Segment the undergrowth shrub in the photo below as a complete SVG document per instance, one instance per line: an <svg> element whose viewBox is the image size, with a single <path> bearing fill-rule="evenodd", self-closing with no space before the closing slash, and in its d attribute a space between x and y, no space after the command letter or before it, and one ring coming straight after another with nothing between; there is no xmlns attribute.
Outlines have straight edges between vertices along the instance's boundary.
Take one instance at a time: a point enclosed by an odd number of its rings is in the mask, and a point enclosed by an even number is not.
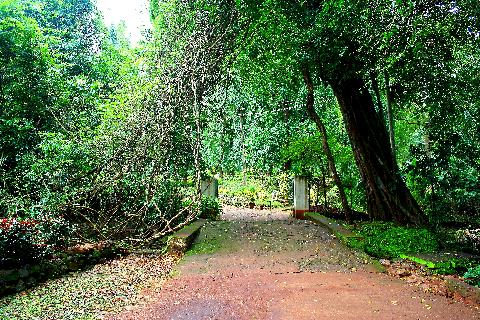
<svg viewBox="0 0 480 320"><path fill-rule="evenodd" d="M480 228L474 229L469 228L465 229L461 229L457 230L455 235L458 242L459 243L465 246L470 251L478 253L480 249Z"/></svg>
<svg viewBox="0 0 480 320"><path fill-rule="evenodd" d="M256 175L248 174L246 184L244 184L242 175L229 176L219 180L219 194L222 204L240 207L244 207L253 202L258 206L262 205L268 207L280 208L287 205L289 196L294 190L290 190L293 186L289 175L285 174L281 174L269 176L260 174Z"/></svg>
<svg viewBox="0 0 480 320"><path fill-rule="evenodd" d="M212 197L208 196L203 196L201 201L200 212L200 218L214 220L218 220L220 219L221 209L218 200Z"/></svg>
<svg viewBox="0 0 480 320"><path fill-rule="evenodd" d="M424 252L433 252L439 249L439 245L438 241L433 233L426 229L420 228L414 228L398 226L393 223L384 222L362 223L358 228L357 232L364 236L363 249L370 255L383 258L393 258L398 257L402 254Z"/></svg>
<svg viewBox="0 0 480 320"><path fill-rule="evenodd" d="M47 218L43 217L37 220L33 219L4 218L0 220L0 268L9 268L18 267L27 264L35 263L53 252L56 248L65 246L71 229L65 221L61 218Z"/></svg>
<svg viewBox="0 0 480 320"><path fill-rule="evenodd" d="M225 204L237 206L244 206L251 202L256 202L260 200L266 200L268 191L262 186L260 182L249 178L247 185L243 185L242 180L236 177L229 179L223 179L220 184L219 189L220 196Z"/></svg>
<svg viewBox="0 0 480 320"><path fill-rule="evenodd" d="M474 286L480 287L480 265L475 266L477 267L469 268L468 270L463 276L469 284L476 285Z"/></svg>

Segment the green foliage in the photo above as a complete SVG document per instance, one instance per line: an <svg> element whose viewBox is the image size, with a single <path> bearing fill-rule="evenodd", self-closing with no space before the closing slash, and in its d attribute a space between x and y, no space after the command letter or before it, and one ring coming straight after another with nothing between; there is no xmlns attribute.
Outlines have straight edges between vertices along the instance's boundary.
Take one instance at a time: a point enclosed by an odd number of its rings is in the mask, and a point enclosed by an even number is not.
<svg viewBox="0 0 480 320"><path fill-rule="evenodd" d="M439 248L439 243L433 233L426 229L403 227L397 226L393 223L377 222L372 223L364 223L359 226L356 231L365 237L363 247L366 252L376 257L391 258L400 257L401 254L428 252L436 252Z"/></svg>
<svg viewBox="0 0 480 320"><path fill-rule="evenodd" d="M36 218L37 212L49 212L52 218L64 216L69 223L78 224L80 238L94 241L114 237L126 237L130 232L150 237L154 231L162 232L169 219L176 219L175 223L181 223L186 216L181 210L181 201L184 193L177 179L171 178L172 166L161 154L175 153L166 144L156 145L151 141L164 141L159 136L162 131L154 123L170 123L168 119L159 119L157 102L148 83L151 79L140 79L138 56L128 45L121 26L111 28L108 35L91 0L41 1L0 1L0 103L2 111L0 117L0 175L3 182L0 188L0 208L4 217ZM171 145L181 150L189 150L177 139L173 139ZM186 136L178 131L171 135Z"/></svg>
<svg viewBox="0 0 480 320"><path fill-rule="evenodd" d="M418 197L424 204L432 222L437 226L460 225L479 225L480 205L480 194L478 190L478 178L480 171L479 163L473 159L478 159L480 152L478 148L479 141L475 140L469 132L479 130L472 125L471 120L459 119L444 122L446 117L458 118L451 114L443 116L431 127L442 126L442 132L436 132L442 135L435 138L434 134L425 133L429 139L433 139L435 142L430 141L426 144L420 144L412 147L412 157L406 165L407 176ZM451 123L456 123L455 128L449 128ZM431 128L436 131L441 128Z"/></svg>
<svg viewBox="0 0 480 320"><path fill-rule="evenodd" d="M219 195L222 203L224 204L242 207L246 206L252 202L258 205L281 207L283 206L282 201L288 198L290 184L289 175L280 175L268 177L257 177L249 173L246 177L246 184L243 183L243 176L238 174L230 177L225 177L219 181Z"/></svg>
<svg viewBox="0 0 480 320"><path fill-rule="evenodd" d="M35 220L31 219L4 218L0 220L0 268L9 268L18 267L28 263L37 263L49 254L53 253L55 249L65 245L67 240L71 235L71 228L66 220L59 218L55 218L39 217Z"/></svg>
<svg viewBox="0 0 480 320"><path fill-rule="evenodd" d="M194 244L191 249L187 251L186 255L207 254L212 254L219 250L221 247L222 249L222 244L221 239L214 238L210 238L204 240L200 242L194 243Z"/></svg>
<svg viewBox="0 0 480 320"><path fill-rule="evenodd" d="M21 156L30 151L39 141L38 131L44 129L52 127L52 118L49 112L53 97L43 94L49 91L55 92L55 79L51 72L54 66L51 53L47 47L46 41L36 21L26 16L16 2L0 2L0 103L2 110L0 122L0 135L1 171L13 170Z"/></svg>
<svg viewBox="0 0 480 320"><path fill-rule="evenodd" d="M221 209L219 203L217 199L209 196L203 196L201 201L200 210L200 218L212 220L219 220L221 213Z"/></svg>
<svg viewBox="0 0 480 320"><path fill-rule="evenodd" d="M291 189L288 173L303 174L331 184L319 137L304 110L306 94L300 67L306 65L311 68L315 89L315 108L326 126L330 146L352 207L362 211L366 204L363 184L353 156L343 117L333 94L331 83L354 76L362 79L366 94L372 96L374 79L380 85L378 117L389 90L394 101L395 128L399 146L398 158L401 171L415 197L423 206L435 227L450 224L475 225L479 223L480 194L478 187L480 149L479 118L478 26L472 17L478 15L478 5L470 0L459 4L419 4L413 1L392 2L384 0L369 2L321 1L292 2L278 1L151 1L152 32L148 42L136 50L129 47L124 25L105 28L92 0L0 1L0 217L36 220L45 211L54 219L64 215L68 223L79 224L80 236L96 240L112 237L142 239L169 232L169 227L193 218L200 210L205 217L217 218L219 210L218 203L195 198L195 181L206 171L236 177L225 179L221 185L224 203L244 205L251 201L268 205L274 191L280 201L288 200ZM433 250L435 241L427 230L392 227L384 229L379 225L363 231L372 239L365 245L375 254L396 256L404 251ZM240 171L264 178L242 184ZM335 189L330 187L327 195L331 204L338 205ZM382 75L386 72L391 76L391 88L387 89ZM192 205L185 207L186 197Z"/></svg>
<svg viewBox="0 0 480 320"><path fill-rule="evenodd" d="M90 0L74 1L4 1L0 3L0 60L0 103L2 110L0 121L0 175L2 179L0 206L5 215L24 215L38 207L43 211L55 212L59 209L49 205L64 203L81 183L65 189L68 183L92 169L92 156L85 148L85 135L98 121L96 109L100 103L103 95L107 93L106 84L118 80L111 77L107 80L92 72L94 64L101 65L106 56L99 53L96 45L102 45L105 50L108 45L100 40L101 28L96 19L96 12ZM60 190L67 192L55 196Z"/></svg>
<svg viewBox="0 0 480 320"><path fill-rule="evenodd" d="M462 274L464 273L475 264L475 260L470 259L466 258L453 258L443 261L435 262L423 259L413 256L402 254L401 253L400 258L410 260L419 264L427 266L430 269L436 274L444 274L448 275L455 274Z"/></svg>
<svg viewBox="0 0 480 320"><path fill-rule="evenodd" d="M434 273L435 272L439 274L457 274L461 275L465 273L466 271L470 269L475 262L474 260L463 258L464 259L458 258L455 258L451 259L447 260L449 261L435 263L434 269Z"/></svg>
<svg viewBox="0 0 480 320"><path fill-rule="evenodd" d="M291 168L290 170L296 174L310 177L317 176L321 174L325 174L326 168L326 159L324 159L323 151L319 133L314 135L303 137L299 137L293 141L282 150L282 157L284 161L290 164ZM321 168L324 172L319 172Z"/></svg>
<svg viewBox="0 0 480 320"><path fill-rule="evenodd" d="M478 287L480 287L480 265L476 265L478 266L470 268L468 270L463 276L466 280L469 283Z"/></svg>

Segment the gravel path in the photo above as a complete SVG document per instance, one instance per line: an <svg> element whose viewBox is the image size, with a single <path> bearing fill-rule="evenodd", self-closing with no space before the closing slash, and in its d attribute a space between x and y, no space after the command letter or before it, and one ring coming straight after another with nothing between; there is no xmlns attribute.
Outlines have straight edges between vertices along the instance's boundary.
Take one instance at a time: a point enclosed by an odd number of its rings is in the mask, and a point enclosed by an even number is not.
<svg viewBox="0 0 480 320"><path fill-rule="evenodd" d="M480 314L477 308L440 296L429 294L400 280L375 272L368 256L346 248L325 229L309 222L290 219L287 212L277 211L241 209L235 210L227 207L222 221L208 223L203 229L194 246L177 267L173 278L164 287L152 303L117 316L111 319L158 319L179 320L234 319L243 320L260 319L429 319L480 319Z"/></svg>
<svg viewBox="0 0 480 320"><path fill-rule="evenodd" d="M233 221L261 221L284 220L289 220L293 219L291 216L291 210L282 209L264 210L230 207L232 206L225 206L221 209L223 210L222 216L222 220Z"/></svg>

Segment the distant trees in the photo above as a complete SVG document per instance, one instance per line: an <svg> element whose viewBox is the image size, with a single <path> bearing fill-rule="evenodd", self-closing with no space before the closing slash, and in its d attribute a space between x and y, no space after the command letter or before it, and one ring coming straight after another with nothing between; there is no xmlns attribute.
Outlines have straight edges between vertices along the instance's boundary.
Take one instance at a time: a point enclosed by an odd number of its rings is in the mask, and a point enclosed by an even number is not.
<svg viewBox="0 0 480 320"><path fill-rule="evenodd" d="M104 89L115 79L102 79L103 74L97 73L103 40L102 24L93 4L89 1L4 1L0 2L1 30L0 39L0 102L2 109L0 123L0 146L2 177L4 182L2 190L3 200L8 199L8 195L31 194L38 189L38 181L29 181L29 167L43 155L39 146L51 133L74 134L81 122L90 127L97 123L96 109L102 98L113 92ZM2 210L9 211L7 202L0 201ZM15 206L21 212L26 209Z"/></svg>
<svg viewBox="0 0 480 320"><path fill-rule="evenodd" d="M46 44L44 36L37 22L27 17L20 7L2 2L0 6L0 91L1 114L0 131L1 168L3 172L13 170L24 155L30 151L39 141L38 131L54 126L49 109L55 96L46 93L55 91L55 76L50 73L53 68L54 62L53 57ZM11 189L10 179L4 179L4 187Z"/></svg>
<svg viewBox="0 0 480 320"><path fill-rule="evenodd" d="M71 222L78 221L74 208L85 207L85 192L91 188L92 174L99 171L101 158L91 146L96 144L94 137L102 120L104 107L111 97L119 88L121 83L135 74L134 68L125 64L132 61L132 53L130 48L121 47L110 40L99 14L91 1L32 1L0 1L0 175L2 183L0 187L0 216L19 219L30 219L56 221L62 217L67 213Z"/></svg>

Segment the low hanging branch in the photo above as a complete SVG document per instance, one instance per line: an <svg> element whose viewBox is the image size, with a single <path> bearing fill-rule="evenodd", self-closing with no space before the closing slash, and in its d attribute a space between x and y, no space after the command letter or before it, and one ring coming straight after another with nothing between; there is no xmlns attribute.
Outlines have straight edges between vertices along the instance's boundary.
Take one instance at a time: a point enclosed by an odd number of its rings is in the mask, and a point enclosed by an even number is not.
<svg viewBox="0 0 480 320"><path fill-rule="evenodd" d="M168 8L168 12L159 17L165 20L162 27L154 29L152 45L146 48L142 76L135 79L120 93L121 103L106 104L107 112L101 117L101 122L88 139L79 139L91 167L86 166L72 173L65 167L59 168L53 179L49 176L42 181L49 192L58 196L59 200L51 204L55 211L62 212L71 223L78 226L78 238L107 240L124 239L138 244L151 242L180 228L198 217L200 209L201 197L200 182L202 171L201 141L205 118L205 105L222 79L221 69L226 66L225 56L232 51L230 47L235 40L236 11L234 2L222 2L216 5L225 7L217 11L208 6L191 6L190 2L179 2ZM188 178L193 180L191 184L187 184Z"/></svg>

